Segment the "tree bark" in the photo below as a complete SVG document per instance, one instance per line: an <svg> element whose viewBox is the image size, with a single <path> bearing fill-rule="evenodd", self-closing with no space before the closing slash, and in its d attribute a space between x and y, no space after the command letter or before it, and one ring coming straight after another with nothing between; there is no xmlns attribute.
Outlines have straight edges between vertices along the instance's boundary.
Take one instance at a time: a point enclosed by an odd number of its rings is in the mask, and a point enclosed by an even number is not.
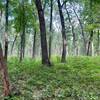
<svg viewBox="0 0 100 100"><path fill-rule="evenodd" d="M53 0L49 0L51 1L50 7L51 5L50 14L50 28L49 32L50 30L49 43L49 60L51 57L51 53L52 41L53 36L51 35L53 35L52 32L52 19L53 15L52 17L53 7Z"/></svg>
<svg viewBox="0 0 100 100"><path fill-rule="evenodd" d="M91 31L89 40L87 48L87 56L91 55L90 52L91 43L93 39L93 31Z"/></svg>
<svg viewBox="0 0 100 100"><path fill-rule="evenodd" d="M71 29L73 37L73 54L76 55L77 55L77 50L76 39L76 35L74 31L74 27L70 17L70 15L66 7L66 3L65 6L65 8L67 13L69 22L71 26Z"/></svg>
<svg viewBox="0 0 100 100"><path fill-rule="evenodd" d="M13 42L11 49L11 55L13 53L13 49L18 36L19 35L16 35Z"/></svg>
<svg viewBox="0 0 100 100"><path fill-rule="evenodd" d="M40 28L41 42L42 58L42 64L47 65L51 65L50 62L48 55L47 45L46 34L46 29L45 24L44 13L41 2L41 0L35 0L36 8L37 6L39 20Z"/></svg>
<svg viewBox="0 0 100 100"><path fill-rule="evenodd" d="M20 61L22 61L23 57L24 59L25 51L25 35L26 37L25 32L25 23L26 25L25 18L25 14L24 1L22 1L22 11L23 9L22 14L22 19L21 26L22 24L21 28L22 26L21 33L21 42L20 55Z"/></svg>
<svg viewBox="0 0 100 100"><path fill-rule="evenodd" d="M98 29L97 40L97 54L100 55L100 33Z"/></svg>
<svg viewBox="0 0 100 100"><path fill-rule="evenodd" d="M86 50L87 46L86 44L87 44L86 38L84 32L83 26L81 20L78 15L73 4L71 3L70 3L76 16L80 26L81 30L82 37L84 45L84 50L86 55L86 52L87 48Z"/></svg>
<svg viewBox="0 0 100 100"><path fill-rule="evenodd" d="M36 58L35 57L36 45L36 31L35 29L34 35L33 39L34 37L33 42L33 47L32 54L32 58Z"/></svg>
<svg viewBox="0 0 100 100"><path fill-rule="evenodd" d="M62 29L62 42L63 44L62 47L63 45L62 50L62 55L61 62L66 62L66 47L67 43L66 45L66 39L65 26L64 18L61 5L60 0L57 0L58 4L59 12L60 18Z"/></svg>
<svg viewBox="0 0 100 100"><path fill-rule="evenodd" d="M5 48L4 57L7 62L8 52L8 10L9 4L9 0L6 0L6 6L5 10L6 8L5 13L5 17L6 21L5 26Z"/></svg>
<svg viewBox="0 0 100 100"><path fill-rule="evenodd" d="M92 55L90 52L91 50L90 49L92 48L90 48L92 44L91 44L93 41L93 33L94 35L93 28L90 32L89 43L88 41L87 50L87 56ZM90 13L89 11L90 24L93 24L93 19L92 14L93 16L92 10L93 6L92 8L93 4L92 6L93 2L94 1L90 0Z"/></svg>
<svg viewBox="0 0 100 100"><path fill-rule="evenodd" d="M7 66L6 62L3 56L3 53L1 43L0 44L0 69L2 77L3 83L4 92L4 96L9 96L10 94L10 86L8 77Z"/></svg>

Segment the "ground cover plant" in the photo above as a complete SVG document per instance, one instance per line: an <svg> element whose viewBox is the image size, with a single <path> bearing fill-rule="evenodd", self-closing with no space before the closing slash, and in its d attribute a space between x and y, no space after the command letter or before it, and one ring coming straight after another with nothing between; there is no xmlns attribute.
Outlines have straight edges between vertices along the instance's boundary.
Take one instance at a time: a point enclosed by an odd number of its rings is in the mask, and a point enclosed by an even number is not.
<svg viewBox="0 0 100 100"><path fill-rule="evenodd" d="M0 0L0 100L100 100L100 0Z"/></svg>
<svg viewBox="0 0 100 100"><path fill-rule="evenodd" d="M68 61L66 64L60 63L59 57L55 57L52 62L55 64L50 68L42 65L41 64L39 60L25 59L20 63L17 58L10 58L8 62L9 75L12 85L12 93L11 98L7 97L8 99L9 100L99 100L100 98L100 57L68 57ZM0 88L2 88L2 86L0 83ZM0 98L3 99L1 95L0 94Z"/></svg>

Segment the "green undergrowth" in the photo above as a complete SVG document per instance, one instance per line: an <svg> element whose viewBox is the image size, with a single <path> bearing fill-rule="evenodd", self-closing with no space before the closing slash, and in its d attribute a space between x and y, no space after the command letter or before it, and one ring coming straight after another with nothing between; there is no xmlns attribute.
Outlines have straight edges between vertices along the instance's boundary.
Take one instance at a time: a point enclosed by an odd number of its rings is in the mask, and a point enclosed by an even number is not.
<svg viewBox="0 0 100 100"><path fill-rule="evenodd" d="M33 60L29 58L23 60L22 63L19 63L18 59L14 57L10 58L9 57L8 66L10 81L12 89L12 96L7 100L100 100L100 57L68 57L66 62L65 64L61 63L60 64L60 59L61 58L57 57L52 58L52 60L53 66L49 67L45 66L42 65L40 61L36 60ZM0 87L2 91L2 86L0 82ZM1 95L0 99L2 97Z"/></svg>

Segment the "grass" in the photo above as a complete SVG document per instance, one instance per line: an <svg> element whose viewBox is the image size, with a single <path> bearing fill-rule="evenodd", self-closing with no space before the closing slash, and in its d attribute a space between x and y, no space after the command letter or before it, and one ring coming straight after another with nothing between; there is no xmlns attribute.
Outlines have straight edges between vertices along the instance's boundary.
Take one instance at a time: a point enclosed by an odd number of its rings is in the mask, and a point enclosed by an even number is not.
<svg viewBox="0 0 100 100"><path fill-rule="evenodd" d="M22 63L19 63L17 58L10 58L8 62L8 66L10 81L12 85L12 97L7 100L100 100L100 57L68 57L67 59L67 63L65 64L60 63L60 59L59 57L55 57L52 61L54 64L51 68L41 65L40 61L29 59L24 59ZM3 100L2 97L3 96L0 96L0 100ZM0 87L2 91L2 87L0 83ZM0 90L0 94L2 93Z"/></svg>

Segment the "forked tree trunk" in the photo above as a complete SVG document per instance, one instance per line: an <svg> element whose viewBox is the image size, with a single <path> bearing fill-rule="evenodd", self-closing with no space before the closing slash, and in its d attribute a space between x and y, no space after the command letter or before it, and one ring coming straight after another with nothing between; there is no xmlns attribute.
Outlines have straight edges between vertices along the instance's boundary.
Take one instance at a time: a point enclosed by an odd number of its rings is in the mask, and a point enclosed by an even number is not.
<svg viewBox="0 0 100 100"><path fill-rule="evenodd" d="M4 96L9 96L10 94L10 86L9 82L7 69L7 65L3 56L3 53L1 43L0 44L0 69L2 77L3 82Z"/></svg>
<svg viewBox="0 0 100 100"><path fill-rule="evenodd" d="M41 0L35 0L36 8L37 6L39 20L40 26L40 31L41 39L41 43L42 57L42 64L49 65L51 65L50 62L48 55L47 45L46 34L46 29L45 24L44 13L41 2Z"/></svg>

